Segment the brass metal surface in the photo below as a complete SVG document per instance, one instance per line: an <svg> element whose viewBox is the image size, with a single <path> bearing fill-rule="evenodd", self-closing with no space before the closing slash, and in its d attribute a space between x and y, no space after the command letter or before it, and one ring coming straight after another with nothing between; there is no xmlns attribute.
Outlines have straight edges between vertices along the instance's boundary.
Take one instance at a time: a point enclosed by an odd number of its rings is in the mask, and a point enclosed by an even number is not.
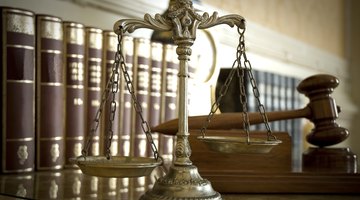
<svg viewBox="0 0 360 200"><path fill-rule="evenodd" d="M269 153L272 149L275 146L281 143L281 141L279 140L270 140L259 138L251 138L251 139L248 143L247 141L247 137L224 136L200 136L196 138L204 142L211 150L223 153Z"/></svg>
<svg viewBox="0 0 360 200"><path fill-rule="evenodd" d="M83 173L89 175L101 177L115 177L119 178L124 177L138 177L150 175L154 168L163 164L160 158L157 162L154 158L136 157L131 157L115 156L108 160L105 156L88 156L86 157L79 157L70 160L75 164L77 164Z"/></svg>

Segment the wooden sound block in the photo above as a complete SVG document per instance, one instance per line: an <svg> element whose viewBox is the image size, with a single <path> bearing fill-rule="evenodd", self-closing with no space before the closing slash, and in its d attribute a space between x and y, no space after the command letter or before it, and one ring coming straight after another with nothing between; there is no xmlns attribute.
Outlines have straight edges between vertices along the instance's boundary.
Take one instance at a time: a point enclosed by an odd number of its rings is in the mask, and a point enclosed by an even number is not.
<svg viewBox="0 0 360 200"><path fill-rule="evenodd" d="M287 132L277 132L273 134L280 140L283 142L274 147L269 153L227 153L222 153L211 150L209 148L205 143L196 138L201 135L200 130L191 130L190 133L189 140L192 151L191 158L192 163L197 166L200 173L205 172L233 171L236 172L285 172L291 172L291 139ZM208 130L205 136L245 136L243 131L239 130ZM250 138L267 138L266 131L259 131L255 132L250 132Z"/></svg>
<svg viewBox="0 0 360 200"><path fill-rule="evenodd" d="M311 147L303 153L303 171L310 172L323 172L330 173L328 172L349 173L357 173L357 158L355 154L353 154L349 148L321 148Z"/></svg>

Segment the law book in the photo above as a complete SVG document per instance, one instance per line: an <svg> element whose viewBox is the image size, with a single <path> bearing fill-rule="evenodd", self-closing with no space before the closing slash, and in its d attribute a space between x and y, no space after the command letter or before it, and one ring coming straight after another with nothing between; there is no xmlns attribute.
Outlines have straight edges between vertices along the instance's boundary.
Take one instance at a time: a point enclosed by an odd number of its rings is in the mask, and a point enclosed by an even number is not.
<svg viewBox="0 0 360 200"><path fill-rule="evenodd" d="M161 80L162 71L163 46L163 44L156 42L151 42L151 61L150 78L149 83L150 81L149 92L149 109L148 116L150 128L160 124L161 106L161 93L162 79ZM157 148L159 145L159 134L152 132L152 136L154 143ZM153 152L151 148L151 144L147 144L147 151L149 157L153 157Z"/></svg>
<svg viewBox="0 0 360 200"><path fill-rule="evenodd" d="M297 119L293 119L292 122L292 129L293 127L292 134L292 163L293 171L298 172L302 170L302 161L303 145L303 141L302 120L303 119L299 118ZM302 107L301 96L301 95L296 89L301 80L295 77L292 77L292 105L293 109L298 109Z"/></svg>
<svg viewBox="0 0 360 200"><path fill-rule="evenodd" d="M288 76L287 76L285 81L286 81L285 95L285 99L286 103L285 106L286 110L290 110L294 109L293 104L293 100L294 100L292 96L293 94L293 90L295 89L293 85L292 77ZM286 129L288 133L292 136L293 134L293 120L286 120Z"/></svg>
<svg viewBox="0 0 360 200"><path fill-rule="evenodd" d="M288 76L284 75L280 75L280 91L279 98L279 110L282 111L286 110L286 77ZM283 131L287 132L287 120L284 120L280 121L280 130Z"/></svg>
<svg viewBox="0 0 360 200"><path fill-rule="evenodd" d="M132 121L133 115L132 110L133 112L133 107L131 95L128 90L127 85L123 77L123 72L121 72L122 80L121 86L122 94L120 94L121 99L120 106L121 111L122 115L120 119L120 123L122 124L119 136L119 156L128 156L133 155L133 145L131 145L130 137L133 129ZM126 69L129 75L130 80L133 81L134 57L134 38L130 36L124 36L122 44L122 48L125 61L126 65Z"/></svg>
<svg viewBox="0 0 360 200"><path fill-rule="evenodd" d="M253 87L250 81L251 81L249 75L250 77L250 71L245 69L242 70L245 70L244 81L246 94L247 100L247 111L250 112L256 112L257 110L257 104L255 96L253 89ZM249 128L252 132L252 130L256 130L256 125L253 125L251 123ZM253 73L254 82L257 84L257 82L254 76L254 71L251 71L252 75ZM257 85L255 86L257 87Z"/></svg>
<svg viewBox="0 0 360 200"><path fill-rule="evenodd" d="M144 121L148 121L149 93L150 56L151 50L150 40L143 38L134 38L134 72L133 81L135 92L137 99L138 107L141 108L142 113ZM133 109L133 122L132 120L133 129L132 133L133 141L134 156L141 157L147 157L147 144L146 135L141 127L143 126L142 121L135 109Z"/></svg>
<svg viewBox="0 0 360 200"><path fill-rule="evenodd" d="M134 54L133 83L137 100L137 107L141 108L143 120L148 121L149 117L149 100L150 70L151 62L150 58L151 52L151 44L150 39L144 38L134 38ZM144 125L141 118L135 109L132 109L132 124L131 143L133 151L133 156L138 157L148 157L148 152L147 150L148 146L147 137L143 129ZM137 194L143 194L145 191L146 181L145 177L133 178L134 183L133 187L135 191L134 195L135 195L134 199L137 199L141 196L137 196Z"/></svg>
<svg viewBox="0 0 360 200"><path fill-rule="evenodd" d="M85 84L85 62L84 58L85 54L85 30L84 25L79 23L66 21L67 22L63 22L64 38L64 62L66 73L66 105L65 128L66 132L65 145L65 167L75 167L74 163L73 165L68 159L80 156L83 146L85 131L85 90L84 88Z"/></svg>
<svg viewBox="0 0 360 200"><path fill-rule="evenodd" d="M272 82L271 80L272 86L272 90L271 94L272 102L272 111L278 111L280 107L280 97L281 99L280 92L281 88L280 81L280 75L275 73L271 73L272 77ZM272 123L272 127L273 131L279 131L281 130L280 121L275 121L273 122Z"/></svg>
<svg viewBox="0 0 360 200"><path fill-rule="evenodd" d="M273 74L270 72L265 71L264 74L264 78L265 90L263 94L265 99L264 105L266 111L273 111L274 109L274 104L272 96L273 89L274 85L273 80ZM271 130L274 130L274 122L269 122L269 127L270 125ZM262 130L265 130L265 125L264 127L263 125L264 129Z"/></svg>
<svg viewBox="0 0 360 200"><path fill-rule="evenodd" d="M36 142L36 170L52 170L61 169L64 164L64 153L65 149L64 138L65 134L64 123L65 111L64 113L65 102L63 52L63 35L62 20L58 17L47 15L36 15L36 71L37 69L36 80L36 133L37 137Z"/></svg>
<svg viewBox="0 0 360 200"><path fill-rule="evenodd" d="M107 31L103 31L103 70L102 74L104 74L102 87L104 91L108 83L112 74L113 67L114 67L115 56L118 42L117 35L112 31L105 30ZM119 137L122 126L121 127L122 121L122 113L121 100L123 88L122 82L119 86L119 89L115 95L114 99L116 103L117 107L114 114L113 113L114 119L111 128L112 128L113 136L111 141L110 150L111 155L118 155L120 146L119 143ZM109 133L110 124L111 108L110 108L114 93L113 95L111 91L110 92L108 99L103 110L102 117L103 125L100 137L100 154L103 155L106 151ZM119 68L120 80L122 80L121 73Z"/></svg>
<svg viewBox="0 0 360 200"><path fill-rule="evenodd" d="M248 70L245 70L245 84L246 88L245 89L247 97L247 108L249 112L255 112L257 107L257 105L253 89L253 87L250 81L249 74L250 73ZM257 83L257 79L256 81L255 77L254 78L256 85ZM251 72L254 76L254 71Z"/></svg>
<svg viewBox="0 0 360 200"><path fill-rule="evenodd" d="M254 70L254 77L256 81L259 93L259 102L256 101L255 106L256 107L255 112L259 112L259 103L263 105L263 106L266 106L266 101L265 103L266 96L265 89L266 91L265 76L265 72L260 70ZM255 130L264 130L266 129L264 125L262 124L258 124L256 125L255 126ZM265 107L266 112L267 110L267 108Z"/></svg>
<svg viewBox="0 0 360 200"><path fill-rule="evenodd" d="M95 128L96 124L95 119L97 112L100 106L102 93L101 87L102 85L102 76L103 36L102 29L91 27L85 27L85 68L87 73L86 80L86 129L85 133L90 140L90 145L88 151L88 155L93 156L100 155L100 135L101 125L102 125L100 121L97 129L94 133L90 131Z"/></svg>
<svg viewBox="0 0 360 200"><path fill-rule="evenodd" d="M161 107L161 85L162 69L163 47L162 43L152 41L151 44L150 65L149 84L149 99L148 122L150 127L154 127L160 123ZM145 185L144 190L151 189L155 183L155 179L150 177L146 177L146 181ZM158 151L159 145L159 133L155 132L152 132L152 140ZM147 142L147 157L154 157L154 153L152 148L152 144L149 142ZM160 177L159 173L156 173L155 170L151 174L157 177Z"/></svg>
<svg viewBox="0 0 360 200"><path fill-rule="evenodd" d="M1 117L2 125L1 150L1 171L5 173L16 172L26 172L33 171L35 166L35 72L35 16L33 12L16 8L0 7L2 16L1 21L1 54L2 74L1 79L2 85L1 89L2 97L2 113Z"/></svg>
<svg viewBox="0 0 360 200"><path fill-rule="evenodd" d="M178 78L179 64L176 52L176 46L171 44L165 44L163 47L164 54L163 55L162 84L163 82L162 88L161 118L161 122L169 121L169 120L177 118L177 102L178 82ZM165 162L170 162L173 158L174 141L174 137L170 136L161 135L159 138L159 151L163 158Z"/></svg>

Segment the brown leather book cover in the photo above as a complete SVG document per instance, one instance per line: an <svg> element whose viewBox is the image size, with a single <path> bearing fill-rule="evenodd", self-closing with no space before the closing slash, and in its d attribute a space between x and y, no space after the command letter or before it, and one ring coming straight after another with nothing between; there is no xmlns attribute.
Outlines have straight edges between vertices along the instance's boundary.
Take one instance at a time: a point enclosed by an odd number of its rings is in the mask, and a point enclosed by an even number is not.
<svg viewBox="0 0 360 200"><path fill-rule="evenodd" d="M150 80L149 91L149 105L148 120L150 127L153 127L159 125L161 121L160 122L161 109L160 111L161 105L161 91L162 81L161 82L162 71L163 46L163 44L156 42L151 42L151 61ZM153 141L157 148L159 147L159 134L153 132L152 135ZM151 144L147 144L148 157L153 157L153 152L151 148Z"/></svg>
<svg viewBox="0 0 360 200"><path fill-rule="evenodd" d="M148 120L149 94L149 81L151 44L149 39L141 38L136 38L134 41L134 55L135 59L134 68L134 77L133 81L134 87L136 91L137 103L141 107L143 119L146 121ZM132 131L133 142L134 152L134 156L139 157L147 157L147 142L146 135L142 128L143 124L140 116L136 113L135 109L132 109L133 113L133 122L134 127Z"/></svg>
<svg viewBox="0 0 360 200"><path fill-rule="evenodd" d="M62 20L57 17L46 15L37 15L36 18L36 64L37 72L36 85L37 89L36 96L36 132L37 136L36 145L36 170L42 170L61 169L64 164L64 138L65 134L64 119L64 109L65 103L64 99L65 95L64 86L63 46L63 35Z"/></svg>
<svg viewBox="0 0 360 200"><path fill-rule="evenodd" d="M85 53L85 29L82 24L73 22L63 22L64 36L64 58L66 74L66 107L65 128L66 132L65 145L65 167L75 167L68 159L80 156L83 146L85 131L85 91L84 87L85 83L85 63L84 59Z"/></svg>
<svg viewBox="0 0 360 200"><path fill-rule="evenodd" d="M104 43L103 44L103 74L104 74L102 86L105 90L105 88L110 79L114 65L115 56L117 49L118 39L116 34L112 31L104 31L103 34ZM121 126L122 121L120 116L122 115L120 103L121 99L122 90L122 86L120 83L119 89L115 95L114 99L116 103L117 107L114 114L113 113L114 119L111 128L112 128L113 136L111 141L110 150L111 155L118 155L119 151L119 137ZM113 96L112 92L110 90L110 94L104 108L103 107L103 112L102 117L103 125L100 137L100 154L103 155L106 151L109 134L110 123L111 109L110 107ZM120 78L122 75L119 68L119 72Z"/></svg>
<svg viewBox="0 0 360 200"><path fill-rule="evenodd" d="M35 162L35 69L35 17L33 12L14 8L1 7L1 37L2 43L1 54L2 74L1 78L2 84L2 113L1 117L2 125L1 150L2 172L26 172L34 170Z"/></svg>
<svg viewBox="0 0 360 200"><path fill-rule="evenodd" d="M162 81L163 85L162 85L161 122L164 122L173 119L177 118L177 102L178 80L178 74L179 66L176 51L176 46L171 44L165 44L164 47L164 55L163 64ZM174 136L169 136L161 135L159 139L159 148L160 153L166 162L170 162L173 158Z"/></svg>
<svg viewBox="0 0 360 200"><path fill-rule="evenodd" d="M86 39L85 43L86 47L85 58L85 67L87 70L87 76L86 80L87 84L86 90L87 94L86 107L87 107L86 112L86 133L87 137L90 137L91 129L95 127L95 123L94 121L101 102L101 98L102 90L101 92L102 80L102 69L101 71L102 64L103 32L100 28L86 27ZM99 142L101 126L100 122L98 128L92 135L91 142L88 150L88 155L94 156L100 154Z"/></svg>
<svg viewBox="0 0 360 200"><path fill-rule="evenodd" d="M121 71L122 81L122 86L121 86L123 94L121 97L122 98L120 103L121 111L122 111L121 122L122 123L121 130L119 137L119 155L126 156L133 155L133 150L130 141L130 136L133 129L132 122L133 112L133 106L132 102L131 95L128 90L126 83L124 83L123 73ZM134 49L134 38L130 36L125 36L123 39L123 45L122 47L128 74L129 74L131 80L133 79Z"/></svg>

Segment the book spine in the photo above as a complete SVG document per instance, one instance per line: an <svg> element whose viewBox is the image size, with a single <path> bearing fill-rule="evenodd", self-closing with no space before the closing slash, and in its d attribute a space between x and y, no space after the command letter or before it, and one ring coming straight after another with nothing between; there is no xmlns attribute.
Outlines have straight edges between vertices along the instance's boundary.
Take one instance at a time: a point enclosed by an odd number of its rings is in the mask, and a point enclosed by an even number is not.
<svg viewBox="0 0 360 200"><path fill-rule="evenodd" d="M37 98L36 105L36 133L37 131L36 150L37 154L36 161L36 166L37 170L61 169L64 164L64 138L65 134L64 123L64 108L65 104L64 97L64 77L63 54L63 36L62 21L60 18L46 15L36 15L36 41L37 45L36 46L37 90L36 94Z"/></svg>
<svg viewBox="0 0 360 200"><path fill-rule="evenodd" d="M83 143L85 131L85 93L84 86L85 82L84 78L85 74L85 64L84 60L85 52L85 30L82 24L71 22L63 22L64 36L64 58L66 73L66 107L65 128L66 132L65 145L65 167L75 167L69 162L69 158L80 156L83 148Z"/></svg>
<svg viewBox="0 0 360 200"><path fill-rule="evenodd" d="M103 35L101 29L90 27L85 27L85 34L85 69L87 69L87 73L86 82L87 82L86 89L87 92L86 97L87 97L86 102L86 115L87 119L86 124L86 134L90 134L91 130L95 125L95 120L96 114L101 102L101 88L102 72L101 68L102 62ZM99 121L99 126L97 130L93 133L89 149L89 155L94 156L99 155L100 151L99 143L101 124Z"/></svg>
<svg viewBox="0 0 360 200"><path fill-rule="evenodd" d="M280 85L279 104L279 110L282 111L286 110L286 76L284 75L280 75ZM287 120L284 120L280 121L280 130L286 132L287 130Z"/></svg>
<svg viewBox="0 0 360 200"><path fill-rule="evenodd" d="M120 120L122 124L119 139L119 155L124 156L129 156L131 153L133 156L133 150L130 144L130 137L132 129L131 118L132 120L132 102L131 95L128 90L126 83L122 83L123 92L121 96L123 100L119 103L122 110L122 116ZM129 75L129 79L133 80L133 75L134 53L134 39L128 35L123 38L123 47L122 47L126 65L127 67L126 69Z"/></svg>
<svg viewBox="0 0 360 200"><path fill-rule="evenodd" d="M2 16L1 21L2 46L1 51L2 77L1 75L2 85L2 145L1 149L2 161L2 172L26 172L34 170L35 162L35 69L35 18L34 13L25 10L1 7L1 12Z"/></svg>
<svg viewBox="0 0 360 200"><path fill-rule="evenodd" d="M273 111L273 100L272 96L273 88L273 74L269 72L263 72L264 74L264 80L265 88L265 92L263 93L265 100L264 107L265 105L265 110L269 112L269 111ZM274 128L274 122L269 122L269 125L272 131Z"/></svg>
<svg viewBox="0 0 360 200"><path fill-rule="evenodd" d="M161 80L162 68L163 46L161 43L156 42L152 42L151 45L151 60L150 83L150 90L149 109L148 118L150 127L153 127L159 124L160 124L160 120L161 110L160 112L161 104L161 87L162 83ZM152 137L155 145L158 147L159 141L159 134L157 133L152 133ZM148 144L148 156L152 158L153 154L151 147L151 144Z"/></svg>
<svg viewBox="0 0 360 200"><path fill-rule="evenodd" d="M302 170L302 163L303 143L303 138L302 123L302 119L293 119L292 122L293 129L292 132L292 167L293 171L298 172ZM300 81L302 81L295 77L293 77L292 80L292 103L293 109L297 109L301 108L301 96L299 92L297 92L296 88L300 82Z"/></svg>
<svg viewBox="0 0 360 200"><path fill-rule="evenodd" d="M104 39L103 46L103 68L105 76L102 86L104 90L111 77L115 59L115 53L116 55L118 41L117 40L117 35L112 31L103 31L103 38ZM119 138L122 119L121 117L122 113L121 102L122 89L122 85L120 83L119 89L115 97L117 108L114 114L114 118L112 126L113 136L111 143L110 149L111 155L117 155L119 152ZM111 112L110 105L113 95L110 90L110 95L105 105L103 116L102 115L104 125L102 129L102 133L100 137L101 142L100 143L100 154L103 155L106 151L106 145L108 133L110 126L110 120Z"/></svg>
<svg viewBox="0 0 360 200"><path fill-rule="evenodd" d="M163 71L162 82L164 84L162 87L162 96L161 121L164 122L173 119L177 118L177 97L178 83L178 79L177 75L178 75L179 66L176 51L176 45L166 44L164 47ZM174 137L170 136L161 135L159 139L159 149L160 153L166 161L170 161L173 159Z"/></svg>
<svg viewBox="0 0 360 200"><path fill-rule="evenodd" d="M134 72L134 85L136 92L138 106L141 107L143 118L146 122L148 119L149 107L148 102L149 104L149 89L150 59L151 47L149 39L139 38L134 39L134 55L135 59ZM147 142L146 135L142 128L143 125L141 117L137 114L135 109L133 109L133 120L134 127L133 131L134 143L132 143L134 146L134 155L138 157L147 157Z"/></svg>
<svg viewBox="0 0 360 200"><path fill-rule="evenodd" d="M287 76L285 81L286 81L285 97L286 105L286 110L290 110L294 109L293 105L292 101L293 103L292 93L295 88L293 87L292 78L293 77ZM293 120L286 120L286 129L288 133L292 136L293 132Z"/></svg>
<svg viewBox="0 0 360 200"><path fill-rule="evenodd" d="M264 71L256 70L254 72L254 76L256 83L257 81L257 85L259 92L259 100L262 105L265 106L266 111L268 111L266 107L266 100L265 102L266 97L265 88L266 90L265 83L265 73ZM256 130L265 130L265 126L262 124L258 124L254 127L256 127ZM259 102L256 102L255 105L256 107L255 112L260 112L259 109Z"/></svg>
<svg viewBox="0 0 360 200"><path fill-rule="evenodd" d="M247 99L247 106L248 112L256 112L257 109L256 108L257 103L256 100L252 85L251 84L249 76L250 76L249 73L251 73L247 70L245 70L245 75L244 79L246 88L245 87ZM250 130L256 130L256 125L251 125L250 123ZM251 74L253 72L252 70ZM254 77L254 74L253 75ZM256 83L256 80L255 81Z"/></svg>
<svg viewBox="0 0 360 200"><path fill-rule="evenodd" d="M280 100L281 96L280 95L280 75L278 74L272 73L272 90L271 94L272 102L272 111L278 111L280 107ZM280 131L281 129L280 122L282 121L274 121L273 123L272 121L273 127L271 128L275 131Z"/></svg>

